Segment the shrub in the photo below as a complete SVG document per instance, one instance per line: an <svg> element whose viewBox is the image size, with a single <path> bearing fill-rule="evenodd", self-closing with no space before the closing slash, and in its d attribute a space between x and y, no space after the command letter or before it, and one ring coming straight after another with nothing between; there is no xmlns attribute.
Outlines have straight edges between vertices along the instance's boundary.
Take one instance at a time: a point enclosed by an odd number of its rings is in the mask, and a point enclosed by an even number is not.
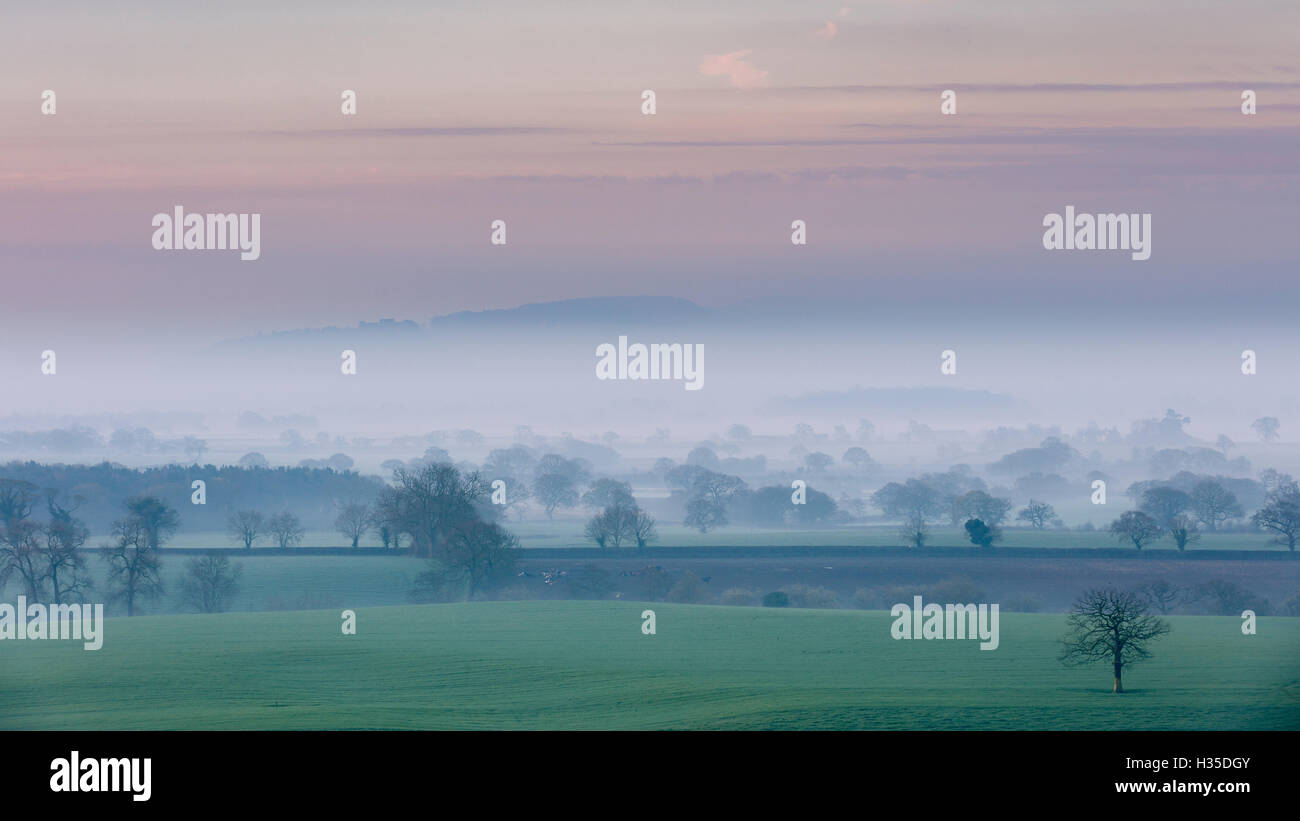
<svg viewBox="0 0 1300 821"><path fill-rule="evenodd" d="M765 595L762 600L762 606L767 607L790 607L790 602L789 597L785 592L779 591L774 591Z"/></svg>
<svg viewBox="0 0 1300 821"><path fill-rule="evenodd" d="M202 557L192 559L188 562L186 573L182 581L182 598L185 604L203 613L221 613L229 607L238 590L242 567L238 563L232 567L227 557L219 554L208 554Z"/></svg>

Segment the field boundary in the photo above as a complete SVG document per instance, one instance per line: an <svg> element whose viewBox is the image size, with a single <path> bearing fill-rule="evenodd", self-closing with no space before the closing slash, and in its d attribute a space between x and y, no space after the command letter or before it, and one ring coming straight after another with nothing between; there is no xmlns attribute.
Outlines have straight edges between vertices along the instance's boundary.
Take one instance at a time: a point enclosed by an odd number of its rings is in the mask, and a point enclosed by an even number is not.
<svg viewBox="0 0 1300 821"><path fill-rule="evenodd" d="M835 557L895 557L907 555L941 558L1106 559L1148 559L1154 561L1298 561L1300 554L1286 550L1244 550L1194 549L1183 552L1173 549L1089 548L1005 547L1001 548L929 547L918 549L899 546L814 546L761 546L657 547L643 549L553 548L523 548L523 558L533 560L568 560L588 558L663 559L745 559ZM163 548L163 555L194 555L210 553L232 556L406 556L406 551L386 550L380 547L298 547L290 548L256 547L251 549L224 546L205 548ZM91 552L106 552L107 548L97 548Z"/></svg>

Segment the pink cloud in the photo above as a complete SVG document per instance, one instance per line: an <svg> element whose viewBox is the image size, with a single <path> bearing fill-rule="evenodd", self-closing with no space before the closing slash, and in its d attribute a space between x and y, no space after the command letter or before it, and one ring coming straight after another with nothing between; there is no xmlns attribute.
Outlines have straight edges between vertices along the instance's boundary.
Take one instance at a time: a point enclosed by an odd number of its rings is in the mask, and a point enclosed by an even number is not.
<svg viewBox="0 0 1300 821"><path fill-rule="evenodd" d="M834 39L838 32L838 28L835 22L828 21L823 27L815 32L815 36L827 40Z"/></svg>
<svg viewBox="0 0 1300 821"><path fill-rule="evenodd" d="M745 59L752 53L752 48L726 54L706 56L700 66L700 73L709 76L725 75L729 77L732 85L739 88L749 88L763 85L769 72L758 68Z"/></svg>

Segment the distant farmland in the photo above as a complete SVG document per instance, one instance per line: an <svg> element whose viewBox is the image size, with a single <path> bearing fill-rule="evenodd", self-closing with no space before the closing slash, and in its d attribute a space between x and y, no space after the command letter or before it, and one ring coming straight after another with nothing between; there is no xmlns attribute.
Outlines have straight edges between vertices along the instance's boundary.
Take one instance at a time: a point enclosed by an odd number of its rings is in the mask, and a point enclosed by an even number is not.
<svg viewBox="0 0 1300 821"><path fill-rule="evenodd" d="M1108 668L1065 669L1055 660L1065 618L1057 614L1002 614L1000 649L982 652L973 641L894 641L889 637L890 616L880 611L779 610L622 602L493 602L358 609L358 636L341 636L338 610L120 618L107 621L103 650L87 653L75 642L5 642L0 648L0 729L654 729L1300 729L1300 619L1260 618L1258 636L1242 636L1238 617L1171 616L1173 632L1155 645L1155 658L1126 673L1127 695L1111 696ZM656 610L658 634L642 636L640 614L645 606Z"/></svg>
<svg viewBox="0 0 1300 821"><path fill-rule="evenodd" d="M776 547L799 546L900 546L898 527L894 525L850 525L817 529L767 529L729 526L705 533L676 524L662 523L658 527L659 538L654 544L658 547L704 547L715 546ZM1056 529L1007 528L997 547L1090 548L1135 549L1117 540L1105 530L1087 531ZM518 536L524 548L595 548L594 544L582 536L585 519L558 519L554 521L504 522ZM1270 535L1260 532L1206 532L1189 550L1272 550L1285 553L1287 548L1272 543ZM180 532L168 542L169 547L190 549L233 547L241 546L224 532ZM927 546L974 548L963 528L933 527L927 541ZM301 544L306 547L347 547L350 543L335 531L308 531ZM1173 542L1166 538L1151 543L1155 549L1173 549ZM360 545L378 547L378 542L368 533ZM257 545L270 547L270 540L262 539Z"/></svg>

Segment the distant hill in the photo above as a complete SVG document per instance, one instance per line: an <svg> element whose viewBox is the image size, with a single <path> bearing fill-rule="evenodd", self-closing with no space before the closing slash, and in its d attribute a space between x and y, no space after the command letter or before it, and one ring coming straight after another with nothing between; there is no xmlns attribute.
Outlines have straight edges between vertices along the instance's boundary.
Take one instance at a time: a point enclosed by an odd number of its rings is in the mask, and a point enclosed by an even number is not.
<svg viewBox="0 0 1300 821"><path fill-rule="evenodd" d="M669 322L701 319L709 316L712 312L686 299L657 296L633 296L629 297L595 297L526 304L510 309L460 312L433 318L429 327L456 324L548 324L554 322L569 324L580 323L620 321L639 321Z"/></svg>
<svg viewBox="0 0 1300 821"><path fill-rule="evenodd" d="M595 324L638 324L650 322L659 324L689 322L709 318L715 313L686 299L658 296L626 296L622 297L594 297L525 304L514 308L459 312L433 317L425 326L410 320L381 319L374 322L361 321L356 327L330 327L276 331L220 342L217 347L270 342L309 342L344 335L354 339L359 333L371 338L400 339L443 330L531 328L554 325L566 327Z"/></svg>

